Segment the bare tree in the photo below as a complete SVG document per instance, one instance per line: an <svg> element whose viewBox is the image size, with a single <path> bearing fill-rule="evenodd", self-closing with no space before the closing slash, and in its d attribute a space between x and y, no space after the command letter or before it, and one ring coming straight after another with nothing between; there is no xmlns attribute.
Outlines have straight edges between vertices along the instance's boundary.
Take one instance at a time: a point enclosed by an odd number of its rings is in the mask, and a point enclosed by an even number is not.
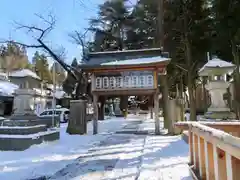
<svg viewBox="0 0 240 180"><path fill-rule="evenodd" d="M59 52L57 53L47 45L44 40L49 33L54 29L56 22L56 21L55 17L50 14L49 13L48 18L44 18L43 16L36 14L36 15L46 26L45 28L36 26L37 25L26 25L16 22L15 22L17 26L17 30L25 30L27 34L31 34L34 39L35 39L36 43L30 44L15 41L11 40L5 40L1 42L0 43L5 43L12 42L16 44L20 45L26 48L36 48L41 49L47 52L53 60L57 61L63 68L72 78L74 81L77 92L75 89L75 92L78 96L80 98L84 98L87 94L87 89L88 79L83 71L79 69L73 67L65 63L62 59L63 55L64 55L64 51Z"/></svg>

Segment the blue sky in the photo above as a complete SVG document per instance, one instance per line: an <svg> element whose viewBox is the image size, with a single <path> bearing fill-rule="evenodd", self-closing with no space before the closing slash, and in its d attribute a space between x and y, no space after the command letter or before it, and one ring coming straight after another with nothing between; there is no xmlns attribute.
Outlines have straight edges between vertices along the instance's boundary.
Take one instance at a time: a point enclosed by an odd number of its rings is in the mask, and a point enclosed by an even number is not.
<svg viewBox="0 0 240 180"><path fill-rule="evenodd" d="M16 30L17 25L13 21L19 22L22 24L42 26L42 22L33 14L38 13L45 17L51 12L56 18L56 25L54 29L45 39L49 44L52 48L56 49L62 46L66 49L66 61L70 63L74 56L80 59L81 55L80 47L73 43L68 35L75 30L78 30L83 33L88 26L88 19L97 15L97 5L104 0L82 0L86 6L82 6L79 2L81 0L1 0L0 33L0 39L11 39L25 43L35 43L31 36L26 34L25 30ZM32 56L36 49L28 49L29 60L31 61Z"/></svg>

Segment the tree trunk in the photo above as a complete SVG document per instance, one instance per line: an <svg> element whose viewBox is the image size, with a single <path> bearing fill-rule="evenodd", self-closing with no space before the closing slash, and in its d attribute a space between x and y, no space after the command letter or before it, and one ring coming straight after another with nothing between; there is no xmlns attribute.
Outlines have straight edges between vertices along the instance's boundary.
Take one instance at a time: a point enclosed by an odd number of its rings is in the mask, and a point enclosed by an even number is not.
<svg viewBox="0 0 240 180"><path fill-rule="evenodd" d="M98 106L98 120L104 120L104 115L105 111L104 107L105 103L105 97L104 96L100 96L99 99L100 106Z"/></svg>
<svg viewBox="0 0 240 180"><path fill-rule="evenodd" d="M184 102L183 97L184 99L184 94L183 96L184 91L183 78L183 77L182 75L180 82L180 98L182 102ZM184 103L181 103L181 121L184 121L184 116L185 112Z"/></svg>
<svg viewBox="0 0 240 180"><path fill-rule="evenodd" d="M240 90L240 75L239 70L240 66L238 50L236 45L232 40L232 52L234 59L234 64L236 65L236 69L234 73L234 88L235 104L234 102L236 114L238 119L240 118L240 92L239 94Z"/></svg>
<svg viewBox="0 0 240 180"><path fill-rule="evenodd" d="M121 96L120 101L120 107L121 111L126 110L127 110L128 106L128 96Z"/></svg>
<svg viewBox="0 0 240 180"><path fill-rule="evenodd" d="M160 79L160 82L162 82L162 88L163 104L163 109L164 123L164 127L165 129L169 129L170 125L170 121L168 111L167 112L168 106L168 101L169 99L168 94L169 94L168 90L167 77L166 75L164 75L160 76L161 81Z"/></svg>
<svg viewBox="0 0 240 180"><path fill-rule="evenodd" d="M208 108L207 92L206 88L205 87L205 86L207 82L207 78L205 77L203 77L203 81L202 85L203 91L203 106L204 112L206 112Z"/></svg>
<svg viewBox="0 0 240 180"><path fill-rule="evenodd" d="M196 101L194 89L194 86L192 82L191 75L189 80L189 77L188 80L188 90L189 94L190 110L190 121L195 121L197 120L196 115Z"/></svg>
<svg viewBox="0 0 240 180"><path fill-rule="evenodd" d="M186 52L186 56L187 64L186 62L188 69L187 78L188 90L189 94L190 110L190 121L196 121L196 102L195 93L194 78L193 80L194 73L192 67L191 69L192 63L192 51L190 43L187 37L186 36L185 43L186 49L185 54Z"/></svg>

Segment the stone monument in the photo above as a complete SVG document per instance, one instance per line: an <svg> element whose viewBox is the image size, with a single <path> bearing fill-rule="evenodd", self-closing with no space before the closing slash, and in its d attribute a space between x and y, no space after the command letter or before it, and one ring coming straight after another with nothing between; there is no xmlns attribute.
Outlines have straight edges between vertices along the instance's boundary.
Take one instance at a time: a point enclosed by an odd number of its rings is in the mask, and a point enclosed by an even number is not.
<svg viewBox="0 0 240 180"><path fill-rule="evenodd" d="M67 129L67 133L72 134L86 134L87 132L87 117L86 113L87 107L87 101L85 100L71 100L70 103L70 112L69 121Z"/></svg>
<svg viewBox="0 0 240 180"><path fill-rule="evenodd" d="M202 120L207 119L221 119L219 120L233 119L235 118L235 114L230 111L230 109L224 99L224 94L227 93L227 89L230 85L230 84L226 79L226 75L231 72L235 69L235 65L231 63L221 60L216 57L206 63L199 71L199 76L204 77L208 77L208 81L205 87L208 90L211 97L211 104L207 112Z"/></svg>

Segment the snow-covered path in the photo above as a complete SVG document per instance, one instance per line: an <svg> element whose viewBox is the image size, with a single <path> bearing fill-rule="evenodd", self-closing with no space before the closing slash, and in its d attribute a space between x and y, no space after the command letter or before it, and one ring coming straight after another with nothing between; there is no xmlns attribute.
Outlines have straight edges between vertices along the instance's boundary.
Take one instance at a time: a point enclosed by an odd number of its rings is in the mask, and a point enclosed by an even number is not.
<svg viewBox="0 0 240 180"><path fill-rule="evenodd" d="M115 135L104 140L98 147L91 148L88 153L81 155L76 161L60 171L50 178L50 180L69 180L67 179L76 180L129 180L191 180L187 165L188 159L188 154L187 147L179 136L170 137L164 136L127 135Z"/></svg>
<svg viewBox="0 0 240 180"><path fill-rule="evenodd" d="M103 121L99 121L99 134L92 136L92 122L88 122L88 131L87 135L80 136L78 135L67 135L66 130L67 124L61 124L60 133L60 140L53 142L44 143L39 145L35 145L28 149L24 151L0 151L0 180L25 180L31 178L36 178L45 175L51 175L65 167L67 165L71 163L80 156L85 153L91 148L94 147L103 140L111 136L111 134L121 129L127 125L140 120L137 118L132 118L127 121L123 118L114 118Z"/></svg>
<svg viewBox="0 0 240 180"><path fill-rule="evenodd" d="M143 149L144 141L144 137L140 136L132 135L117 135L113 134L112 136L108 138L101 142L99 146L92 148L85 154L81 155L73 164L69 165L65 168L57 173L50 180L64 180L68 179L77 180L90 180L88 179L95 180L108 179L115 178L117 174L120 176L119 172L114 172L115 169L119 169L123 164L125 167L122 168L131 168L135 169L135 173L137 173L136 167L140 166L141 161L141 152ZM126 164L128 157L132 164ZM136 175L134 173L134 178Z"/></svg>
<svg viewBox="0 0 240 180"><path fill-rule="evenodd" d="M136 127L137 122L128 125L121 129L122 133L126 130L127 134L113 134L101 142L98 146L92 148L86 153L81 155L76 161L60 171L50 178L52 180L69 180L67 179L76 180L130 180L191 180L188 168L188 147L180 136L160 136L138 135L129 134L129 129ZM153 120L148 120L138 126L138 130L142 131L148 129L146 130L152 131L153 127ZM146 128L142 127L145 123Z"/></svg>
<svg viewBox="0 0 240 180"><path fill-rule="evenodd" d="M79 136L70 136L65 133L65 127L61 127L61 139L57 142L34 146L27 150L22 152L0 152L0 180L23 180L37 178L44 175L52 180L133 180L186 180L190 179L187 163L188 161L188 147L180 136L165 136L139 135L129 134L129 131L134 131L134 129L140 131L147 131L152 132L154 129L154 120L146 120L142 117L132 117L126 120L121 118L108 119L104 121L100 121L99 128L100 134L95 136L91 135L92 131L91 121L88 125L88 131L89 135ZM127 130L127 134L118 134L123 132ZM145 122L141 123L142 119Z"/></svg>

